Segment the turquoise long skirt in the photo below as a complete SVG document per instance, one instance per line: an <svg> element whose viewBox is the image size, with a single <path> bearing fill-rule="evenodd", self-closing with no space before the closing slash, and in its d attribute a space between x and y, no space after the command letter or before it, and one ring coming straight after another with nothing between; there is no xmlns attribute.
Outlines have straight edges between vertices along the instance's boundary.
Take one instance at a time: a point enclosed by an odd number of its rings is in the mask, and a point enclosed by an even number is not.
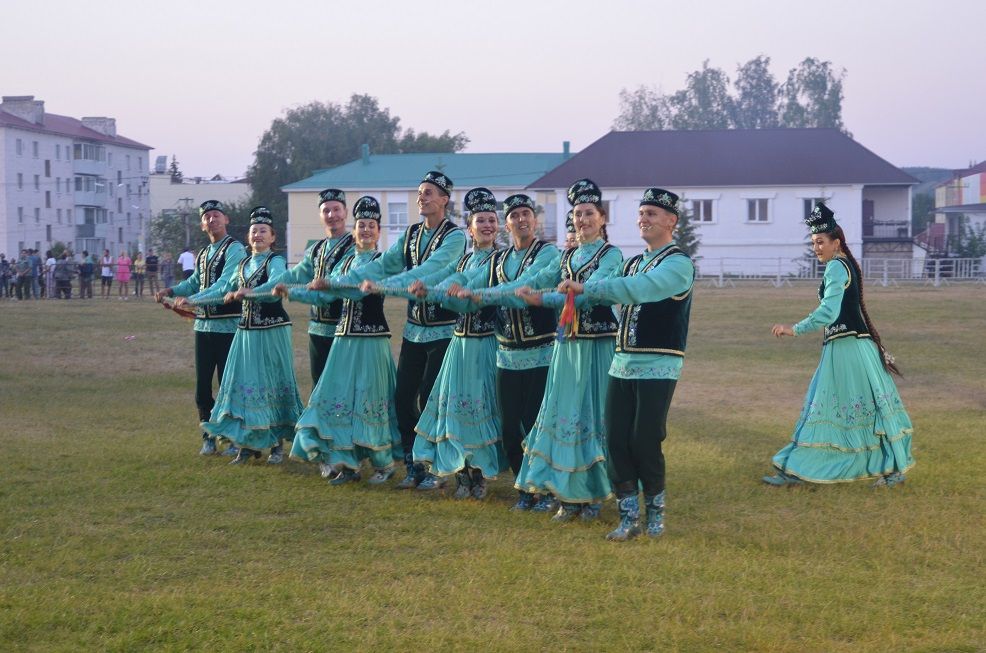
<svg viewBox="0 0 986 653"><path fill-rule="evenodd" d="M430 464L430 472L438 476L449 476L469 466L480 469L485 479L493 479L509 466L500 441L500 418L497 406L495 380L497 343L493 336L479 338L453 337L447 350L440 370L425 407L416 426L416 436L413 447L413 461Z"/></svg>
<svg viewBox="0 0 986 653"><path fill-rule="evenodd" d="M820 361L809 386L801 415L795 427L791 442L774 456L772 464L783 472L813 483L830 483L877 477L895 472L905 472L915 464L911 453L912 425L893 380L883 367L877 345L869 338L843 337L823 345Z"/></svg>
<svg viewBox="0 0 986 653"><path fill-rule="evenodd" d="M292 327L288 325L265 329L237 329L233 339L215 404L208 421L202 428L211 435L227 439L240 447L257 450L269 448L293 436L295 423L302 409L293 366Z"/></svg>
<svg viewBox="0 0 986 653"><path fill-rule="evenodd" d="M534 493L551 492L563 502L581 504L602 502L613 495L606 463L608 455L604 426L604 409L609 370L614 354L614 338L569 339L555 345L550 365L544 398L536 422L524 442L525 454L515 485L517 489Z"/></svg>
<svg viewBox="0 0 986 653"><path fill-rule="evenodd" d="M340 336L335 338L322 374L312 393L308 403L297 423L295 438L290 455L301 460L328 463L358 470L365 459L376 469L389 469L403 457L394 401L396 373L388 338Z"/></svg>

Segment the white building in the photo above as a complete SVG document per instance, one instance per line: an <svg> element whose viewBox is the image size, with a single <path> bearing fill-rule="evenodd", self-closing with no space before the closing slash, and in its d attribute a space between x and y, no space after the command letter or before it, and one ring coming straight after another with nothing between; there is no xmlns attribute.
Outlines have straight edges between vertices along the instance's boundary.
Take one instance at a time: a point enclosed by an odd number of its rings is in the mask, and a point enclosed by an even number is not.
<svg viewBox="0 0 986 653"><path fill-rule="evenodd" d="M677 193L691 213L701 239L698 251L700 269L706 274L793 274L806 267L807 231L803 220L818 199L824 199L845 232L848 243L858 258L908 258L912 257L910 186L919 182L835 129L765 129L632 132L610 132L529 186L543 205L556 207L554 218L562 234L568 206L566 194L570 183L588 177L601 187L609 215L609 239L629 256L643 250L636 223L639 201L646 187L657 186ZM539 199L553 192L555 200Z"/></svg>
<svg viewBox="0 0 986 653"><path fill-rule="evenodd" d="M43 251L59 241L79 252L85 250L97 254L108 248L114 255L123 250L131 252L141 248L150 215L150 206L147 167L150 147L117 134L115 119L104 117L86 117L79 119L45 112L44 102L29 96L3 96L0 112L0 250L10 256L27 247Z"/></svg>
<svg viewBox="0 0 986 653"><path fill-rule="evenodd" d="M198 206L205 201L212 199L227 203L244 204L250 197L251 189L246 179L228 180L218 175L208 179L201 177L184 177L180 180L174 180L167 169L167 156L158 156L155 165L149 176L149 185L151 193L150 208L151 217L163 214L181 215L185 211L198 220Z"/></svg>

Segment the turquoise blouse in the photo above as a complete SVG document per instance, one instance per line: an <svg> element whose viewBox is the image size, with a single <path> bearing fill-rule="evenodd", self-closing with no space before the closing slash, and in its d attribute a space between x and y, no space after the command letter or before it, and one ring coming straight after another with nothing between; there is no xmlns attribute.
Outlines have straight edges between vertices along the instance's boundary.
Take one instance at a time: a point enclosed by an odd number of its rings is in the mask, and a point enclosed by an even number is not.
<svg viewBox="0 0 986 653"><path fill-rule="evenodd" d="M226 250L226 259L221 276L213 285L213 287L226 283L235 278L239 264L247 255L245 247L235 240ZM195 319L193 329L200 332L223 333L236 333L238 320L232 317L220 319ZM199 292L200 277L198 265L195 270L189 278L171 287L174 296L181 297L192 297ZM207 252L207 260L211 260L214 255L219 248L221 242L209 244Z"/></svg>

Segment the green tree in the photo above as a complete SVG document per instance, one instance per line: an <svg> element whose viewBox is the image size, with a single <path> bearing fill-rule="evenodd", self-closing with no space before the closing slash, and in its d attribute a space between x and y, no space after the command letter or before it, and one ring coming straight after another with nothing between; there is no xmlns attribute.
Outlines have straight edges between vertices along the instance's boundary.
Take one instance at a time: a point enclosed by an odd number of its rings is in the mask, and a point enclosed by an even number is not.
<svg viewBox="0 0 986 653"><path fill-rule="evenodd" d="M911 234L917 234L927 229L929 223L933 217L932 213L935 205L934 194L930 193L925 193L917 194L912 197L912 214L911 218L912 226Z"/></svg>
<svg viewBox="0 0 986 653"><path fill-rule="evenodd" d="M780 89L781 100L780 115L780 123L786 127L822 127L835 128L845 131L841 116L843 95L842 84L845 77L845 68L835 72L831 63L810 57L803 60L797 67L790 70L787 79Z"/></svg>
<svg viewBox="0 0 986 653"><path fill-rule="evenodd" d="M172 155L171 162L169 168L169 174L171 179L171 183L177 184L182 183L183 179L183 174L180 170L175 155Z"/></svg>
<svg viewBox="0 0 986 653"><path fill-rule="evenodd" d="M620 94L620 113L614 122L613 128L617 130L630 131L640 131L663 130L671 128L671 109L667 97L656 90L642 86L634 90L621 89Z"/></svg>
<svg viewBox="0 0 986 653"><path fill-rule="evenodd" d="M700 70L688 74L686 82L686 88L671 95L668 101L672 113L671 128L681 130L710 129L726 129L732 127L733 100L729 93L729 77L719 68L710 68L707 59Z"/></svg>
<svg viewBox="0 0 986 653"><path fill-rule="evenodd" d="M958 236L954 250L955 257L964 258L981 258L986 256L986 223L982 223L975 227L970 226L968 216L962 216Z"/></svg>
<svg viewBox="0 0 986 653"><path fill-rule="evenodd" d="M738 73L734 85L736 96L733 102L732 124L737 128L750 129L771 128L779 126L778 109L779 86L769 69L770 58L761 55L738 67Z"/></svg>
<svg viewBox="0 0 986 653"><path fill-rule="evenodd" d="M689 202L682 200L679 212L679 219L674 234L675 243L694 260L701 258L697 255L699 248L701 238L692 219L693 215Z"/></svg>
<svg viewBox="0 0 986 653"><path fill-rule="evenodd" d="M277 218L287 219L287 201L280 187L308 176L317 170L336 166L358 158L361 145L368 144L371 152L380 154L407 151L422 151L432 148L437 152L453 152L461 150L469 142L464 133L451 134L447 131L437 137L425 132L415 133L412 129L402 133L399 117L391 115L389 109L381 108L377 99L368 95L353 94L345 105L316 101L288 110L283 117L276 118L261 137L249 173L252 191L252 203L268 206Z"/></svg>

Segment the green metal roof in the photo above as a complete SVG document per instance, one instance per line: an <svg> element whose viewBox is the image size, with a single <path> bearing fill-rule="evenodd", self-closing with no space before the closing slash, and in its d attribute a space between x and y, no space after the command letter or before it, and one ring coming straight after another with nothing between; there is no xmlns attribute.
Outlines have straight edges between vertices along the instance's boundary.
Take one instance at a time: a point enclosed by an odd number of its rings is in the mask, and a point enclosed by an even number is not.
<svg viewBox="0 0 986 653"><path fill-rule="evenodd" d="M331 187L362 190L417 188L424 175L430 170L439 170L451 178L457 189L465 190L477 186L523 188L546 174L565 160L565 154L560 153L430 153L370 155L367 162L360 158L339 166L318 171L308 178L283 186L282 190L287 192L320 190Z"/></svg>

